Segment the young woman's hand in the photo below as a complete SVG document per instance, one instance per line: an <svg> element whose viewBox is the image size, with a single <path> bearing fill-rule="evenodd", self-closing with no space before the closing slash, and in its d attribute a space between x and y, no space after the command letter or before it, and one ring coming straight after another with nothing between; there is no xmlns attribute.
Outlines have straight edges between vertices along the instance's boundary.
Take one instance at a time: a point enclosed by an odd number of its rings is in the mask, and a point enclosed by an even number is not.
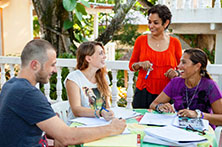
<svg viewBox="0 0 222 147"><path fill-rule="evenodd" d="M107 110L109 111L102 110L101 113L102 117L106 120L108 121L114 118L114 114L112 110L108 109Z"/></svg>

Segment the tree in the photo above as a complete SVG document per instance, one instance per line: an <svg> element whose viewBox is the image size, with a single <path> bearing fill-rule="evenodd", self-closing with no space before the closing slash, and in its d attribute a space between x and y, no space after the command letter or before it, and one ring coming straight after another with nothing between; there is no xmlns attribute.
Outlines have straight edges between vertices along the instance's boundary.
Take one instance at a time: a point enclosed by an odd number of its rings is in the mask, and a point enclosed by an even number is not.
<svg viewBox="0 0 222 147"><path fill-rule="evenodd" d="M63 6L62 0L32 0L35 10L37 14L40 26L41 34L44 35L40 37L47 40L50 42L58 49L57 54L59 54L63 52L70 52L70 46L72 46L74 38L73 29L74 28L70 28L66 30L64 28L64 23L67 19L71 21L73 20L73 13L71 12L66 11Z"/></svg>
<svg viewBox="0 0 222 147"><path fill-rule="evenodd" d="M73 29L73 25L77 24L81 26L82 15L86 15L83 9L81 4L77 3L76 0L52 0L48 1L44 0L32 0L35 10L37 14L41 32L42 36L40 37L47 40L50 42L58 49L57 54L59 55L65 52L74 54L74 50L72 50L76 48L74 41L79 42L84 41L84 36L83 32ZM129 10L134 6L136 0L128 0L122 5L120 0L115 0L115 6L114 10L115 14L109 25L107 27L104 32L100 34L96 40L103 42L104 45L112 39L114 33L122 27L122 23L124 19ZM142 2L149 5L153 5L147 0L139 0ZM81 3L87 6L87 2L81 0ZM73 14L73 10L76 12Z"/></svg>

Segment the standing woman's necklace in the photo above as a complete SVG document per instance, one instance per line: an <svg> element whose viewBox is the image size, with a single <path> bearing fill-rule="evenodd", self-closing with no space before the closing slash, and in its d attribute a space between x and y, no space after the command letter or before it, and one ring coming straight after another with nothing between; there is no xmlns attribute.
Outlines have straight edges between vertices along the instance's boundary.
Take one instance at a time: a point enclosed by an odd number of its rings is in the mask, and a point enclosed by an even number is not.
<svg viewBox="0 0 222 147"><path fill-rule="evenodd" d="M188 91L187 85L186 88L186 98L187 108L188 110L196 94L200 83L202 78L201 78L198 83L195 90L193 95L191 99L190 100L189 102Z"/></svg>

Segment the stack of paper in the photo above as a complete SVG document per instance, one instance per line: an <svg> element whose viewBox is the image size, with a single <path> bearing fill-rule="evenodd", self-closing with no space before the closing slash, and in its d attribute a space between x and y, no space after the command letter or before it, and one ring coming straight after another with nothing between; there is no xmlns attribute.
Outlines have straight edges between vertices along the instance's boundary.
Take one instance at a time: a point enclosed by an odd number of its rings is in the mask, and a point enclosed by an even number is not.
<svg viewBox="0 0 222 147"><path fill-rule="evenodd" d="M141 114L134 111L130 109L128 109L121 107L114 107L116 108L112 108L110 109L114 112L114 116L117 118L127 119L135 117L141 115Z"/></svg>
<svg viewBox="0 0 222 147"><path fill-rule="evenodd" d="M189 143L191 144L203 142L208 140L205 137L201 136L196 133L187 131L183 129L171 126L166 126L164 127L153 127L147 128L146 127L145 132L148 136L147 137L151 136L153 138L157 139L156 142L151 142L154 143L159 144L159 142L163 141L165 142L164 146L166 143L166 142L175 145L186 145ZM148 138L147 140L145 140L143 141L150 142Z"/></svg>
<svg viewBox="0 0 222 147"><path fill-rule="evenodd" d="M175 146L184 147L197 147L197 143L177 143L171 142L164 140L162 140L158 138L148 135L145 135L143 141L143 142L147 142L150 143L163 145L168 146L173 146L177 147Z"/></svg>
<svg viewBox="0 0 222 147"><path fill-rule="evenodd" d="M137 134L129 134L125 135L120 135L108 137L95 141L87 143L86 143L82 146L87 147L137 147Z"/></svg>
<svg viewBox="0 0 222 147"><path fill-rule="evenodd" d="M175 120L176 114L159 114L149 113L145 113L145 114L141 120L140 120L139 124L155 125L162 126L168 125L172 125L174 118Z"/></svg>

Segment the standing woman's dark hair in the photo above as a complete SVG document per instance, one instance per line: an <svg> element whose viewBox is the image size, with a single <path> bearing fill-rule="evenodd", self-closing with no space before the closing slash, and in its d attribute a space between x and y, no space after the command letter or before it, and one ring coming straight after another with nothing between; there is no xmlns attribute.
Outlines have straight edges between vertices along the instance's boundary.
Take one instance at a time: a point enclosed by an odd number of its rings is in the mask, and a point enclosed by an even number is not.
<svg viewBox="0 0 222 147"><path fill-rule="evenodd" d="M154 13L159 14L157 15L161 18L162 22L162 25L165 24L166 21L169 20L169 24L168 25L165 29L167 29L171 22L172 15L168 7L164 5L156 4L158 5L156 5L152 7L148 10L148 17L151 13L154 14Z"/></svg>
<svg viewBox="0 0 222 147"><path fill-rule="evenodd" d="M93 41L88 41L90 42L85 42L81 44L77 50L77 64L76 68L80 70L84 70L84 69L88 68L88 63L85 58L87 56L92 56L95 52L95 46L99 45L100 46L102 47L105 52L104 46L101 43ZM95 74L98 89L101 93L101 95L108 99L110 98L110 92L108 83L105 75L107 74L106 68L104 67L100 69L96 72L96 76Z"/></svg>
<svg viewBox="0 0 222 147"><path fill-rule="evenodd" d="M210 75L207 71L206 66L207 68L208 59L206 53L200 49L196 48L190 48L192 49L187 49L183 52L185 53L189 55L190 55L190 59L193 63L194 64L201 63L200 72L200 74L204 77L209 78L207 79L212 79Z"/></svg>

